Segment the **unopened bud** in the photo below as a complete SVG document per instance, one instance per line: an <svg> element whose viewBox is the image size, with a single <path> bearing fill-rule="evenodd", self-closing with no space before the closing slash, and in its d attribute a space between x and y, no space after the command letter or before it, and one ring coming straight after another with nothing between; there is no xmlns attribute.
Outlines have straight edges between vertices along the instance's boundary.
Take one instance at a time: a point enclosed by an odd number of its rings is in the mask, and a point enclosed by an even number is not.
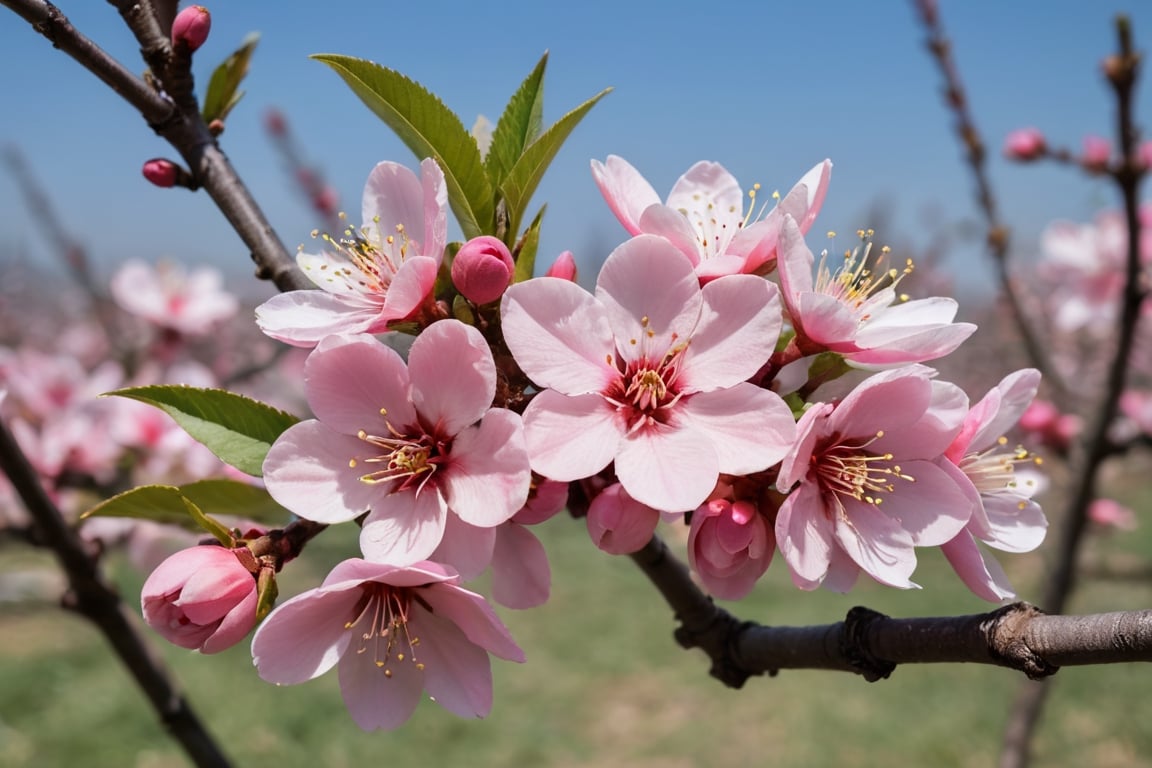
<svg viewBox="0 0 1152 768"><path fill-rule="evenodd" d="M514 263L508 248L500 239L490 236L479 236L465 243L457 253L452 265L451 274L453 283L463 296L477 305L487 304L500 298L510 283L513 275Z"/></svg>
<svg viewBox="0 0 1152 768"><path fill-rule="evenodd" d="M1152 141L1146 141L1141 143L1137 150L1137 158L1141 165L1146 169L1152 168Z"/></svg>
<svg viewBox="0 0 1152 768"><path fill-rule="evenodd" d="M204 6L194 5L186 8L177 14L172 27L172 40L174 45L183 47L190 53L196 51L206 40L209 34L211 26L211 17L209 12Z"/></svg>
<svg viewBox="0 0 1152 768"><path fill-rule="evenodd" d="M564 251L558 257L545 274L549 277L555 277L575 282L577 281L577 267L573 255L571 251Z"/></svg>
<svg viewBox="0 0 1152 768"><path fill-rule="evenodd" d="M273 109L269 109L265 114L265 127L269 134L276 136L283 136L287 131L287 124L284 116L279 110Z"/></svg>
<svg viewBox="0 0 1152 768"><path fill-rule="evenodd" d="M162 158L154 158L144 163L142 171L144 177L158 187L169 188L178 184L183 174L183 170L173 162Z"/></svg>
<svg viewBox="0 0 1152 768"><path fill-rule="evenodd" d="M1004 146L1004 154L1010 159L1021 161L1031 161L1037 159L1045 154L1047 150L1046 141L1043 134L1037 128L1029 127L1010 132L1006 138Z"/></svg>
<svg viewBox="0 0 1152 768"><path fill-rule="evenodd" d="M1081 161L1084 168L1090 171L1099 173L1107 169L1111 153L1111 145L1109 141L1099 136L1093 135L1086 135L1083 141L1083 149Z"/></svg>

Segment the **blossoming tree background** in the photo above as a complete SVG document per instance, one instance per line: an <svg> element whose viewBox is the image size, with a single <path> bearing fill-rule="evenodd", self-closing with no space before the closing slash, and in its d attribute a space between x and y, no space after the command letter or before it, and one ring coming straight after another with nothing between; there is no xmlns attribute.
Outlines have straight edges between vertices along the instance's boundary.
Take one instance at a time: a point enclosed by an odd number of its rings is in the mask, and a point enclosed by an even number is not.
<svg viewBox="0 0 1152 768"><path fill-rule="evenodd" d="M903 23L926 45L974 187L977 222L968 262L941 240L882 245L903 235L880 208L854 236L823 234L841 190L829 153L791 138L775 115L772 138L754 153L812 154L770 185L743 186L714 156L718 130L665 186L649 171L676 153L592 148L592 202L543 182L552 161L571 155L600 90L568 112L544 111L545 55L503 108L468 129L414 75L421 60L375 63L341 52L315 57L340 77L401 142L374 148L359 212L310 160L284 111L263 113L263 129L291 175L272 195L296 194L317 229L294 260L268 222L239 154L223 155L252 98L240 102L259 44L250 36L214 72L202 62L222 33L205 8L114 2L151 72L141 80L53 7L35 0L4 1L57 46L116 90L171 145L135 160L154 187L203 189L278 293L257 298L254 325L197 249L237 251L212 243L185 199L164 238L146 220L130 241L177 242L186 265L131 258L106 279L92 256L99 235L76 238L70 209L36 178L37 158L8 150L13 185L59 265L5 268L0 449L12 665L2 751L15 765L65 759L127 741L107 764L165 760L165 748L126 734L130 717L104 704L116 681L95 647L90 664L45 640L75 628L35 610L44 594L93 621L189 757L198 766L243 759L346 761L386 739L390 753L491 763L746 762L771 746L782 763L889 762L915 748L927 760L961 763L994 753L1002 730L1001 764L1148 760L1146 736L1135 723L1142 666L1088 668L1046 706L1050 683L1027 683L1011 698L1006 672L905 663L981 661L1047 680L1061 666L1148 661L1152 621L1139 586L1114 586L1145 577L1139 511L1149 429L1140 182L1152 160L1133 109L1140 79L1132 28L1125 17L1101 68L1116 114L1108 134L1064 138L1064 114L1003 143L1007 159L1057 167L1111 197L1096 215L1048 225L1030 266L1008 258L1020 249L1003 220L989 157L934 2L916 3ZM202 652L172 660L201 689L185 699L109 586L140 592L144 622L174 645ZM552 222L594 205L615 216L593 236L556 246ZM698 684L699 655L677 654L665 631L709 656L711 675L741 695ZM974 258L989 266L1002 296L980 294ZM351 97L338 123L372 119ZM976 757L954 725L985 733ZM83 678L58 692L41 669ZM862 692L834 679L891 680ZM907 710L939 711L909 730ZM52 550L67 589L37 550ZM676 82L675 72L644 74L646 83ZM778 114L823 125L794 107Z"/></svg>

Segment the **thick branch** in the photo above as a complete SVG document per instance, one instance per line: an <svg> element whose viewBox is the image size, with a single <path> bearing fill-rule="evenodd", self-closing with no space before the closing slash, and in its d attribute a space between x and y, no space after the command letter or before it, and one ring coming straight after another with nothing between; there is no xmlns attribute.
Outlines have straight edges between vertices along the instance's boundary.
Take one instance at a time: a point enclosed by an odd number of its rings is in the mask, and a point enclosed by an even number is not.
<svg viewBox="0 0 1152 768"><path fill-rule="evenodd" d="M657 536L632 558L657 587L681 622L674 635L684 648L702 648L712 661L711 674L732 687L739 688L750 676L776 672L781 669L817 669L853 671L872 681L887 678L899 663L986 663L1019 670L1035 680L1052 674L1061 666L1146 661L1152 661L1152 610L1082 616L1049 616L1022 602L983 614L967 616L893 619L864 608L854 608L842 623L805 627L771 627L740 621L718 606L694 584L686 566L675 557Z"/></svg>
<svg viewBox="0 0 1152 768"><path fill-rule="evenodd" d="M76 610L97 625L147 697L163 722L198 767L227 768L230 764L190 706L177 689L160 660L147 646L115 591L104 582L95 563L77 534L69 525L43 489L35 472L5 424L0 419L0 465L21 498L34 522L36 539L54 552L67 577L70 589L65 598L65 605Z"/></svg>

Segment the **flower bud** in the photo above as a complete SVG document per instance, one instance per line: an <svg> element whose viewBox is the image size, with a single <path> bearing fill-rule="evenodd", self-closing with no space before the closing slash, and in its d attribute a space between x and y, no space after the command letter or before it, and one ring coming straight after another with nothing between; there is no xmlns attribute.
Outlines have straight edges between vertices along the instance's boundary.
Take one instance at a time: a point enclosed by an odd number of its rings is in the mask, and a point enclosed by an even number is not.
<svg viewBox="0 0 1152 768"><path fill-rule="evenodd" d="M1004 146L1004 154L1010 159L1027 162L1037 159L1045 154L1047 150L1046 141L1039 129L1029 127L1010 132L1006 138Z"/></svg>
<svg viewBox="0 0 1152 768"><path fill-rule="evenodd" d="M566 250L561 253L545 274L549 277L555 277L575 282L577 281L577 267L572 252Z"/></svg>
<svg viewBox="0 0 1152 768"><path fill-rule="evenodd" d="M171 188L179 182L182 170L175 163L163 158L154 158L144 163L142 170L143 176L149 181L160 188Z"/></svg>
<svg viewBox="0 0 1152 768"><path fill-rule="evenodd" d="M1094 172L1102 172L1107 169L1111 153L1111 145L1108 140L1096 135L1086 135L1083 140L1082 165L1088 170Z"/></svg>
<svg viewBox="0 0 1152 768"><path fill-rule="evenodd" d="M732 502L725 499L715 499L704 504L693 513L688 543L688 560L710 594L722 599L739 600L746 596L770 565L775 546L774 531L753 503L743 500Z"/></svg>
<svg viewBox="0 0 1152 768"><path fill-rule="evenodd" d="M188 53L196 51L206 40L209 34L211 26L211 17L209 12L204 6L194 5L186 8L177 14L172 27L172 40L174 45L185 48Z"/></svg>
<svg viewBox="0 0 1152 768"><path fill-rule="evenodd" d="M1138 146L1137 153L1138 160L1145 169L1152 168L1152 141L1145 141Z"/></svg>
<svg viewBox="0 0 1152 768"><path fill-rule="evenodd" d="M257 587L255 578L232 550L216 545L202 545L179 551L166 560L148 577L142 589L141 599L144 621L174 645L207 653L216 653L234 645L245 637L256 623Z"/></svg>
<svg viewBox="0 0 1152 768"><path fill-rule="evenodd" d="M633 499L620 484L616 483L604 489L589 505L586 522L589 534L596 546L606 553L619 555L634 553L643 548L653 536L660 518L659 512Z"/></svg>
<svg viewBox="0 0 1152 768"><path fill-rule="evenodd" d="M509 249L503 242L493 236L479 236L465 243L457 253L452 265L451 274L453 282L462 295L477 305L487 304L500 298L510 283L513 275L514 265Z"/></svg>
<svg viewBox="0 0 1152 768"><path fill-rule="evenodd" d="M287 134L287 124L286 119L282 112L274 108L268 110L265 114L265 128L270 135L279 137Z"/></svg>

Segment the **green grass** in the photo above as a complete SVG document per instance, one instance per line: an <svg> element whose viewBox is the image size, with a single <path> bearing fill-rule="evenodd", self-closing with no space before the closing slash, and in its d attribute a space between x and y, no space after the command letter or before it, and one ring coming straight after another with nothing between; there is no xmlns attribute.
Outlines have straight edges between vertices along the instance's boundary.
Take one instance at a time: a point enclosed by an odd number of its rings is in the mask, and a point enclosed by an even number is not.
<svg viewBox="0 0 1152 768"><path fill-rule="evenodd" d="M463 721L426 702L406 727L394 733L363 734L345 713L334 674L301 686L274 687L256 677L245 645L210 658L157 643L202 716L238 766L549 766L975 766L994 765L1003 719L1022 676L1006 670L974 665L911 665L899 668L889 680L871 684L844 672L784 671L776 678L752 678L741 692L726 689L707 675L707 660L698 652L685 652L672 640L672 615L632 562L594 551L580 523L561 518L541 527L554 568L553 598L532 612L501 612L529 659L524 666L495 661L495 708L486 721ZM5 605L0 616L0 766L154 767L186 764L98 634L81 620L50 606L15 610ZM1152 670L1147 664L1061 670L1040 736L1038 766L1152 766L1152 728L1149 723ZM740 617L780 625L838 621L855 604L899 616L980 613L989 606L968 594L936 552L925 552L917 578L924 590L903 592L862 583L850 596L797 592L778 561L751 599L732 607ZM1109 583L1084 587L1074 608L1082 613L1152 605L1152 585ZM282 583L285 596L314 585L347 550L325 535L314 550L290 567ZM1146 526L1135 534L1092 542L1101 558L1152 551L1152 534ZM1026 598L1036 594L1039 556L1002 557ZM140 577L118 569L127 596L139 588Z"/></svg>

